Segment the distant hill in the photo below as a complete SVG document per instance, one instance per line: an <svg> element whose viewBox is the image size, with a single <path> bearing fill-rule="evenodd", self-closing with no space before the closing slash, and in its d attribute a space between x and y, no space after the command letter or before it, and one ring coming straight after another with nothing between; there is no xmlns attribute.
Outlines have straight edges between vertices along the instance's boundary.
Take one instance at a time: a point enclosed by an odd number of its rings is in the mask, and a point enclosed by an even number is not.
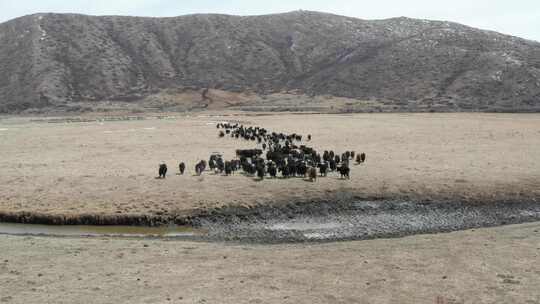
<svg viewBox="0 0 540 304"><path fill-rule="evenodd" d="M370 100L386 105L385 110L427 110L456 111L469 110L492 111L540 111L540 43L449 22L396 18L384 20L364 20L317 12L298 11L290 13L260 16L190 15L172 18L150 18L107 16L100 17L69 14L39 14L22 17L0 24L0 113L13 113L33 108L54 109L69 109L73 104L82 105L100 101L119 101L134 104L145 102L160 103L160 96L179 100L192 93L204 104L210 89L221 94L243 94L246 105L251 99L244 96L262 96L276 94L288 94L308 99L314 96L344 97L353 100Z"/></svg>

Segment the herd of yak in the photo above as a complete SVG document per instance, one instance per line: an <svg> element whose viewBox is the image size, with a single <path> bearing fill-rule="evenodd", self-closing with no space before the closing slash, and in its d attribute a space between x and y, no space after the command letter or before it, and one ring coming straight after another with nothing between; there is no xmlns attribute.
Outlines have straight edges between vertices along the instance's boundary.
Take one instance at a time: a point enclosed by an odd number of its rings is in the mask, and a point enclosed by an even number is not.
<svg viewBox="0 0 540 304"><path fill-rule="evenodd" d="M356 154L355 151L346 151L340 155L331 151L325 151L321 154L314 149L305 145L299 145L302 141L303 136L298 134L287 134L272 132L260 127L246 127L239 124L217 123L220 138L228 136L236 139L256 142L262 148L240 150L236 150L236 158L231 160L224 160L220 154L212 154L208 161L202 160L195 165L195 173L200 176L208 168L214 172L224 174L228 176L240 170L250 176L256 176L261 180L268 176L275 178L280 174L283 178L296 177L309 178L310 181L315 181L318 175L326 177L329 172L339 172L342 179L350 177L349 161L355 160L357 164L365 163L366 157L365 153ZM163 163L159 167L159 178L165 178L167 171L167 165ZM179 165L180 174L184 174L186 166L182 161ZM307 141L311 141L311 135L307 135Z"/></svg>

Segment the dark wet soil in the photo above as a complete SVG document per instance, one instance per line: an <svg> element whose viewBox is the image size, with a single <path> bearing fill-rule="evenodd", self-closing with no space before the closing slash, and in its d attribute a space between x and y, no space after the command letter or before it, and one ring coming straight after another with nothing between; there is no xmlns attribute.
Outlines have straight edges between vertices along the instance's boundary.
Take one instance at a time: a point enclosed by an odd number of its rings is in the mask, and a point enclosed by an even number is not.
<svg viewBox="0 0 540 304"><path fill-rule="evenodd" d="M239 213L230 212L197 218L196 223L208 231L206 238L214 240L242 241L268 243L318 241L356 240L377 238L400 237L409 235L455 231L483 227L487 227L536 221L540 221L540 202L474 204L441 202L421 203L402 201L359 201L355 202L343 202L338 204L322 203L291 205L279 209L264 207L255 208Z"/></svg>

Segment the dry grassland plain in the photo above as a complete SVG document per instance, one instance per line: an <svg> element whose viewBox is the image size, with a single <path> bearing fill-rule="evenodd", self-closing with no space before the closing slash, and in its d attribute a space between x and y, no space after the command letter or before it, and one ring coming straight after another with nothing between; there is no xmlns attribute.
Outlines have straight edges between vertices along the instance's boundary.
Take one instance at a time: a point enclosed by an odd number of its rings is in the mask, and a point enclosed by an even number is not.
<svg viewBox="0 0 540 304"><path fill-rule="evenodd" d="M531 304L540 303L540 223L523 224L439 234L410 236L405 238L316 244L251 245L174 241L97 238L61 238L0 236L1 257L0 262L0 303L209 303L221 304L262 303L320 304L325 303L396 303L461 304L508 303Z"/></svg>
<svg viewBox="0 0 540 304"><path fill-rule="evenodd" d="M297 115L293 114L257 115L224 112L169 116L158 119L150 114L145 120L72 122L51 123L46 119L3 118L0 122L1 159L0 165L0 212L8 213L27 212L49 215L76 216L82 214L125 215L188 215L197 210L232 205L246 206L310 200L331 196L336 193L353 193L356 197L409 198L428 200L445 199L467 201L475 201L535 199L540 197L540 114L405 114ZM239 122L245 125L261 126L273 131L309 134L314 138L308 144L319 150L333 150L340 153L350 150L367 153L367 163L352 166L351 180L340 180L336 172L311 183L300 178L282 179L266 179L260 182L240 174L227 177L206 171L201 177L194 176L194 165L198 160L207 159L212 152L220 152L227 158L233 158L237 148L255 148L257 143L229 138L218 138L216 123L223 121ZM159 161L165 161L169 168L167 179L156 179ZM179 161L187 162L187 172L184 176L177 175Z"/></svg>
<svg viewBox="0 0 540 304"><path fill-rule="evenodd" d="M243 113L205 113L157 119L150 115L144 120L49 123L47 119L7 118L0 120L0 213L24 212L75 217L82 214L125 215L188 215L199 210L228 205L252 205L318 199L337 193L350 193L355 197L406 198L428 200L450 199L464 201L537 200L540 195L540 115L481 114L250 115ZM344 242L266 245L198 242L156 239L48 237L0 235L0 303L7 303L423 303L449 304L466 303L540 303L540 267L540 224L529 223L440 234L416 235L402 238ZM227 177L205 172L202 177L193 176L193 164L213 152L221 152L229 159L237 148L252 148L254 143L218 137L215 122L238 121L246 125L259 125L275 131L313 134L311 145L318 149L353 150L367 153L367 163L352 167L351 180L341 180L334 174L311 183L299 178L257 181L239 174ZM170 166L166 180L156 179L158 163L163 160ZM176 175L179 160L188 163L188 173L183 176Z"/></svg>

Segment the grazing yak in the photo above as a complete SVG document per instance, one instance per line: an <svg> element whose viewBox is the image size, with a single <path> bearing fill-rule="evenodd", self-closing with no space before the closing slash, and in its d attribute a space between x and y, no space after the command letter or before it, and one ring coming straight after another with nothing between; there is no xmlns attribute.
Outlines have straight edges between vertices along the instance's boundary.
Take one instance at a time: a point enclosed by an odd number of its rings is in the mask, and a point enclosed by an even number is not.
<svg viewBox="0 0 540 304"><path fill-rule="evenodd" d="M333 172L337 170L337 164L334 159L331 159L329 162L329 167L332 172Z"/></svg>
<svg viewBox="0 0 540 304"><path fill-rule="evenodd" d="M290 173L289 166L285 165L284 165L280 167L279 166L279 170L282 174L283 178L288 178L290 177Z"/></svg>
<svg viewBox="0 0 540 304"><path fill-rule="evenodd" d="M222 158L220 157L221 158L217 158L216 163L216 168L219 173L223 173L223 172L225 169L225 164Z"/></svg>
<svg viewBox="0 0 540 304"><path fill-rule="evenodd" d="M326 162L328 162L330 159L329 152L325 150L323 154L322 159Z"/></svg>
<svg viewBox="0 0 540 304"><path fill-rule="evenodd" d="M179 170L181 175L183 175L185 170L186 166L184 162L181 162L179 165Z"/></svg>
<svg viewBox="0 0 540 304"><path fill-rule="evenodd" d="M233 170L233 166L232 162L228 161L226 161L224 165L225 174L227 175L227 176L232 174Z"/></svg>
<svg viewBox="0 0 540 304"><path fill-rule="evenodd" d="M197 175L201 175L204 171L206 168L206 161L202 160L200 162L196 164L195 169L195 171Z"/></svg>
<svg viewBox="0 0 540 304"><path fill-rule="evenodd" d="M167 169L167 165L166 164L162 162L159 166L159 171L158 169L159 177L164 179L165 178L166 178Z"/></svg>
<svg viewBox="0 0 540 304"><path fill-rule="evenodd" d="M329 167L328 163L324 162L326 163L320 163L318 164L320 175L326 177L327 175L328 165Z"/></svg>
<svg viewBox="0 0 540 304"><path fill-rule="evenodd" d="M317 172L316 168L312 167L310 167L307 171L309 178L310 181L312 182L316 181L317 176Z"/></svg>
<svg viewBox="0 0 540 304"><path fill-rule="evenodd" d="M265 173L265 168L263 164L258 164L256 167L257 175L261 180L264 179Z"/></svg>
<svg viewBox="0 0 540 304"><path fill-rule="evenodd" d="M264 153L263 152L261 149L248 149L244 150L238 149L240 150L236 150L236 154L238 157L253 158L257 156L259 156Z"/></svg>
<svg viewBox="0 0 540 304"><path fill-rule="evenodd" d="M296 173L299 175L303 177L305 177L308 172L308 168L305 162L300 162L300 163L296 165Z"/></svg>
<svg viewBox="0 0 540 304"><path fill-rule="evenodd" d="M252 176L256 175L262 180L267 173L274 179L280 171L284 178L299 176L304 178L309 177L313 182L317 177L317 170L321 177L327 176L328 171L339 171L342 178L350 178L349 160L356 158L357 163L365 161L365 154L357 154L353 151L346 151L338 154L330 150L320 154L313 148L302 144L302 135L294 133L288 134L272 132L260 127L226 123L217 123L219 137L229 136L235 138L257 143L263 149L242 149L236 150L237 159L224 162L220 155L212 155L209 161L210 169L229 175L241 169L248 175ZM200 161L196 166L196 171L199 175L206 169L207 161ZM312 141L312 134L306 136L307 141Z"/></svg>
<svg viewBox="0 0 540 304"><path fill-rule="evenodd" d="M212 154L210 157L208 162L210 170L214 171L218 166L221 158L221 156L217 154Z"/></svg>
<svg viewBox="0 0 540 304"><path fill-rule="evenodd" d="M269 161L267 170L269 174L272 178L275 178L277 175L277 169L276 165L272 162L270 162Z"/></svg>
<svg viewBox="0 0 540 304"><path fill-rule="evenodd" d="M350 179L350 169L349 167L345 165L341 165L341 166L337 168L337 169L340 174L342 179L346 177L348 179Z"/></svg>
<svg viewBox="0 0 540 304"><path fill-rule="evenodd" d="M360 155L361 164L362 162L363 164L366 160L366 154L362 152Z"/></svg>

